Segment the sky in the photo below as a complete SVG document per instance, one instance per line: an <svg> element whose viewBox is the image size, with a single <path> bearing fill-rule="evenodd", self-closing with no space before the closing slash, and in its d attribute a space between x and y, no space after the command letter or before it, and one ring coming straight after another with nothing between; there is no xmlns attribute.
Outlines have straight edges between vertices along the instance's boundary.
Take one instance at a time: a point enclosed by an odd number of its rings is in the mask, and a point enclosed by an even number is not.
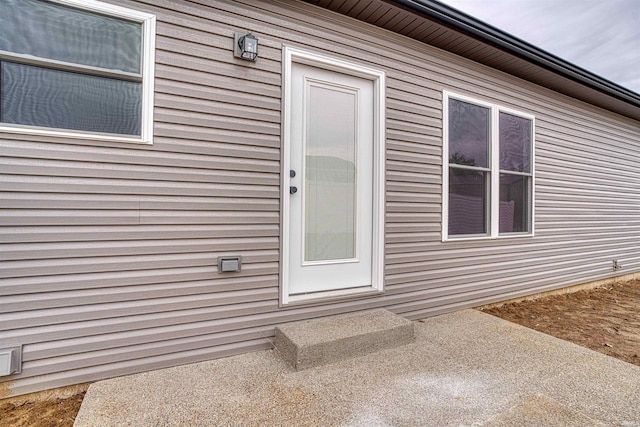
<svg viewBox="0 0 640 427"><path fill-rule="evenodd" d="M578 66L635 92L640 94L640 0L438 0L444 3Z"/></svg>

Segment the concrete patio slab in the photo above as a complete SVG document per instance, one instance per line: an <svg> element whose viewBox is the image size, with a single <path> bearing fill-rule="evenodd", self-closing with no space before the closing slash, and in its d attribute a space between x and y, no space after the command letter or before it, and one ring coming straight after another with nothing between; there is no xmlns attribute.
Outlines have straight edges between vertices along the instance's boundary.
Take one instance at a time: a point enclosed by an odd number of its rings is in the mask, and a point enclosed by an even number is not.
<svg viewBox="0 0 640 427"><path fill-rule="evenodd" d="M576 411L566 407L547 397L543 396L532 396L501 414L484 424L487 427L537 426L552 427L572 427L591 426L596 427L605 426L607 425L596 421Z"/></svg>
<svg viewBox="0 0 640 427"><path fill-rule="evenodd" d="M482 426L537 425L590 426L597 425L640 426L640 368L604 355L473 310L467 310L415 322L416 339L415 343L297 372L271 351L255 353L106 380L91 384L75 423L77 427L100 426L408 426Z"/></svg>

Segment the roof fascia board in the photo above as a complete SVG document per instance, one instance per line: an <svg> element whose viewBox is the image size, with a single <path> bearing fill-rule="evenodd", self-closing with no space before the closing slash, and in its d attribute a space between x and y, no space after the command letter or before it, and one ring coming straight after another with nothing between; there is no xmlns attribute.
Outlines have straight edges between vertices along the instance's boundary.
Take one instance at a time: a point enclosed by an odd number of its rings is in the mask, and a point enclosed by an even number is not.
<svg viewBox="0 0 640 427"><path fill-rule="evenodd" d="M416 12L425 15L454 28L520 57L580 83L636 106L640 107L640 94L625 88L540 49L524 41L510 35L494 27L484 23L464 13L432 0L386 0Z"/></svg>

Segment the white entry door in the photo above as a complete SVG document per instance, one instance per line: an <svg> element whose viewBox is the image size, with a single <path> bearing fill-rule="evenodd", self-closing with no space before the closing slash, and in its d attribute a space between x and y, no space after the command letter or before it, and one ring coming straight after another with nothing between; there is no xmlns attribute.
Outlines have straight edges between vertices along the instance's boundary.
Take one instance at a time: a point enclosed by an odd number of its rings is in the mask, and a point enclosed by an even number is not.
<svg viewBox="0 0 640 427"><path fill-rule="evenodd" d="M288 167L284 198L288 197L288 225L287 236L288 269L285 273L289 297L308 296L358 289L375 291L378 259L379 231L377 224L380 212L376 212L379 187L375 180L378 173L374 162L378 159L376 137L376 81L371 79L299 63L292 63L290 86Z"/></svg>

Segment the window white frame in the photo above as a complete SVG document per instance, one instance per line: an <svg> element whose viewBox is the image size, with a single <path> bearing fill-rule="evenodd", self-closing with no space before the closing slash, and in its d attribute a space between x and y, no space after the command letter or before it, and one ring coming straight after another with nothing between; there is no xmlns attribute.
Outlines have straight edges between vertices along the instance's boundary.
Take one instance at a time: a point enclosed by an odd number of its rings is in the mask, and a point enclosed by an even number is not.
<svg viewBox="0 0 640 427"><path fill-rule="evenodd" d="M386 102L386 75L383 71L331 57L287 46L283 47L283 133L281 201L281 242L280 275L281 279L280 294L280 307L298 303L308 303L382 292L384 291L384 238L385 216L385 158L386 124L385 120ZM290 261L289 244L290 211L289 182L291 136L290 131L292 97L291 90L292 63L305 64L328 70L335 71L371 80L374 84L374 133L373 198L372 263L372 286L364 289L360 288L322 292L305 295L290 295L289 282L289 265Z"/></svg>
<svg viewBox="0 0 640 427"><path fill-rule="evenodd" d="M140 23L142 27L142 37L141 44L142 50L140 79L142 83L141 110L141 136L134 136L52 128L0 123L0 132L48 136L54 136L92 140L152 144L153 140L153 112L155 48L156 19L155 15L126 8L95 0L48 0L56 3L71 7ZM8 52L0 50L0 59L13 60L20 63L88 73L106 76L135 78L137 74L104 69L42 58Z"/></svg>
<svg viewBox="0 0 640 427"><path fill-rule="evenodd" d="M515 110L492 103L443 90L443 134L442 211L442 241L479 240L521 237L533 237L535 232L535 116L530 114ZM449 220L449 98L484 107L490 110L489 172L490 176L489 195L489 216L488 233L481 235L462 235L448 236ZM500 176L499 139L499 118L500 112L527 119L531 121L531 174L520 174L516 172L503 171L510 174L530 176L529 214L529 232L499 233L499 196Z"/></svg>

